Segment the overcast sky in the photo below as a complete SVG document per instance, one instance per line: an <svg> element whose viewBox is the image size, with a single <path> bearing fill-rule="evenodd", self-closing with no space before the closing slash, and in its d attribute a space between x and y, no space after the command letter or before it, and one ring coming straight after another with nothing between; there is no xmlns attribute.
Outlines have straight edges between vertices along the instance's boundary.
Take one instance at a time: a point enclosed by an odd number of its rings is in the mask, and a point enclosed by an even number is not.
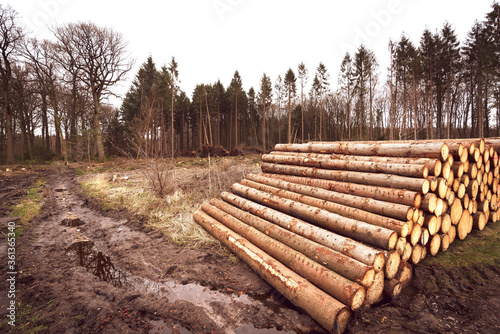
<svg viewBox="0 0 500 334"><path fill-rule="evenodd" d="M70 22L91 21L99 25L109 26L122 33L135 64L126 81L113 90L118 94L124 95L141 64L151 55L159 68L175 57L179 65L180 86L190 97L197 83L213 83L219 79L227 88L236 69L240 72L245 91L253 86L257 92L263 72L269 75L274 83L279 74L283 76L290 66L296 73L297 65L303 61L309 71L309 85L320 60L327 66L332 88L336 88L340 64L346 51L353 53L361 43L373 50L381 66L379 70L385 76L389 59L388 46L389 39L398 40L404 31L417 46L426 26L433 32L440 30L446 20L450 22L457 32L460 41L464 41L468 31L476 20L482 21L491 8L492 0L459 1L441 0L353 0L349 1L327 0L298 1L294 0L211 0L157 1L145 0L132 2L101 0L28 0L18 1L6 0L20 15L21 21L32 34L42 38L52 38L48 27ZM121 101L113 100L113 104L119 106Z"/></svg>

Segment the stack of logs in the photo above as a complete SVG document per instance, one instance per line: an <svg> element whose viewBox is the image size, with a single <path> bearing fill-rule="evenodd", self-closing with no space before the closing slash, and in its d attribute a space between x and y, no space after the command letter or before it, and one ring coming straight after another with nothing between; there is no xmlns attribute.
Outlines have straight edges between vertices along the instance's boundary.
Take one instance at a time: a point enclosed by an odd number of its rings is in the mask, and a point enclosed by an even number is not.
<svg viewBox="0 0 500 334"><path fill-rule="evenodd" d="M234 184L230 192L223 192L220 199L213 199L193 215L195 220L236 254L293 303L306 311L328 331L339 333L345 329L353 311L381 300L383 295L396 299L403 287L409 284L412 274L412 264L417 264L428 254L435 255L440 251L446 251L456 238L464 240L473 228L482 230L488 222L496 222L500 217L498 180L500 176L497 151L500 147L500 139L460 139L462 140L389 142L312 142L305 144L277 144L273 152L262 156L262 173L249 175L239 183Z"/></svg>

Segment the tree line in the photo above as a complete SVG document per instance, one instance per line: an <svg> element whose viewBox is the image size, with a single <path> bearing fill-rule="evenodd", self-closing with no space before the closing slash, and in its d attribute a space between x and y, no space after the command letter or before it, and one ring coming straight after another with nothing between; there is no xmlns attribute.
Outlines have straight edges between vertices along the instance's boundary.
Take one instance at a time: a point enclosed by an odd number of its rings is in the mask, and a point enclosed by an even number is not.
<svg viewBox="0 0 500 334"><path fill-rule="evenodd" d="M450 23L433 32L425 28L417 45L404 34L397 40L390 40L388 44L390 63L384 74L373 51L361 44L354 53L346 53L341 63L338 78L332 78L324 63L320 62L316 68L309 70L303 62L272 79L264 72L258 87L245 91L240 73L236 70L227 88L220 81L197 85L189 96L178 86L178 63L173 57L167 65L157 66L151 56L141 65L119 109L103 104L104 98L111 93L111 87L132 68L125 51L126 44L119 33L88 23L70 24L54 29L54 41L40 41L28 38L15 22L15 10L1 7L0 25L2 58L0 64L3 99L0 115L0 149L8 161L13 161L14 147L17 155L28 158L38 151L51 152L69 158L98 156L101 161L106 154L123 154L136 157L164 157L196 151L207 145L229 148L251 146L269 150L277 143L310 141L428 139L499 136L500 129L500 6L495 2L484 19L475 22L462 44Z"/></svg>

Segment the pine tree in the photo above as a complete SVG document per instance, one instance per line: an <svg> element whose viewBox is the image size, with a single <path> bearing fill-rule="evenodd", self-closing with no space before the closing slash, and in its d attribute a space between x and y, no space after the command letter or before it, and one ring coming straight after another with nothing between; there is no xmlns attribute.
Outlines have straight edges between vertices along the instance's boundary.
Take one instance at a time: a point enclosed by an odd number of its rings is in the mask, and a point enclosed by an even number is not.
<svg viewBox="0 0 500 334"><path fill-rule="evenodd" d="M288 143L292 143L292 100L296 93L296 78L294 73L292 69L290 68L285 75L284 84L284 91L286 92L288 99Z"/></svg>

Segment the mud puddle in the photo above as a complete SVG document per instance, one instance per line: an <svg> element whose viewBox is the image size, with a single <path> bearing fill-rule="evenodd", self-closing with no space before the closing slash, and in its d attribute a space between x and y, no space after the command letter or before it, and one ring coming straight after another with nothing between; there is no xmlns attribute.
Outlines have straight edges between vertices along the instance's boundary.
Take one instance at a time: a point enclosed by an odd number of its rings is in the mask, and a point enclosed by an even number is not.
<svg viewBox="0 0 500 334"><path fill-rule="evenodd" d="M114 285L152 298L167 298L169 303L174 303L178 300L188 302L201 307L211 313L216 313L210 303L223 303L227 305L232 305L239 303L259 308L264 307L268 308L276 314L286 308L293 307L284 296L274 289L270 294L257 295L250 295L242 293L233 293L227 294L217 290L208 288L196 283L180 284L171 280L160 280L156 281L133 275L115 266L109 256L100 251L96 250L93 242L89 240L80 240L69 246L66 255L70 257L74 263L82 267L100 279ZM148 320L152 328L149 333L167 334L174 333L186 334L192 332L179 325L168 325L164 320ZM291 331L281 331L274 328L256 328L251 324L245 324L232 330L227 329L228 333L235 334L243 334L260 333L264 334L279 333L296 333Z"/></svg>

